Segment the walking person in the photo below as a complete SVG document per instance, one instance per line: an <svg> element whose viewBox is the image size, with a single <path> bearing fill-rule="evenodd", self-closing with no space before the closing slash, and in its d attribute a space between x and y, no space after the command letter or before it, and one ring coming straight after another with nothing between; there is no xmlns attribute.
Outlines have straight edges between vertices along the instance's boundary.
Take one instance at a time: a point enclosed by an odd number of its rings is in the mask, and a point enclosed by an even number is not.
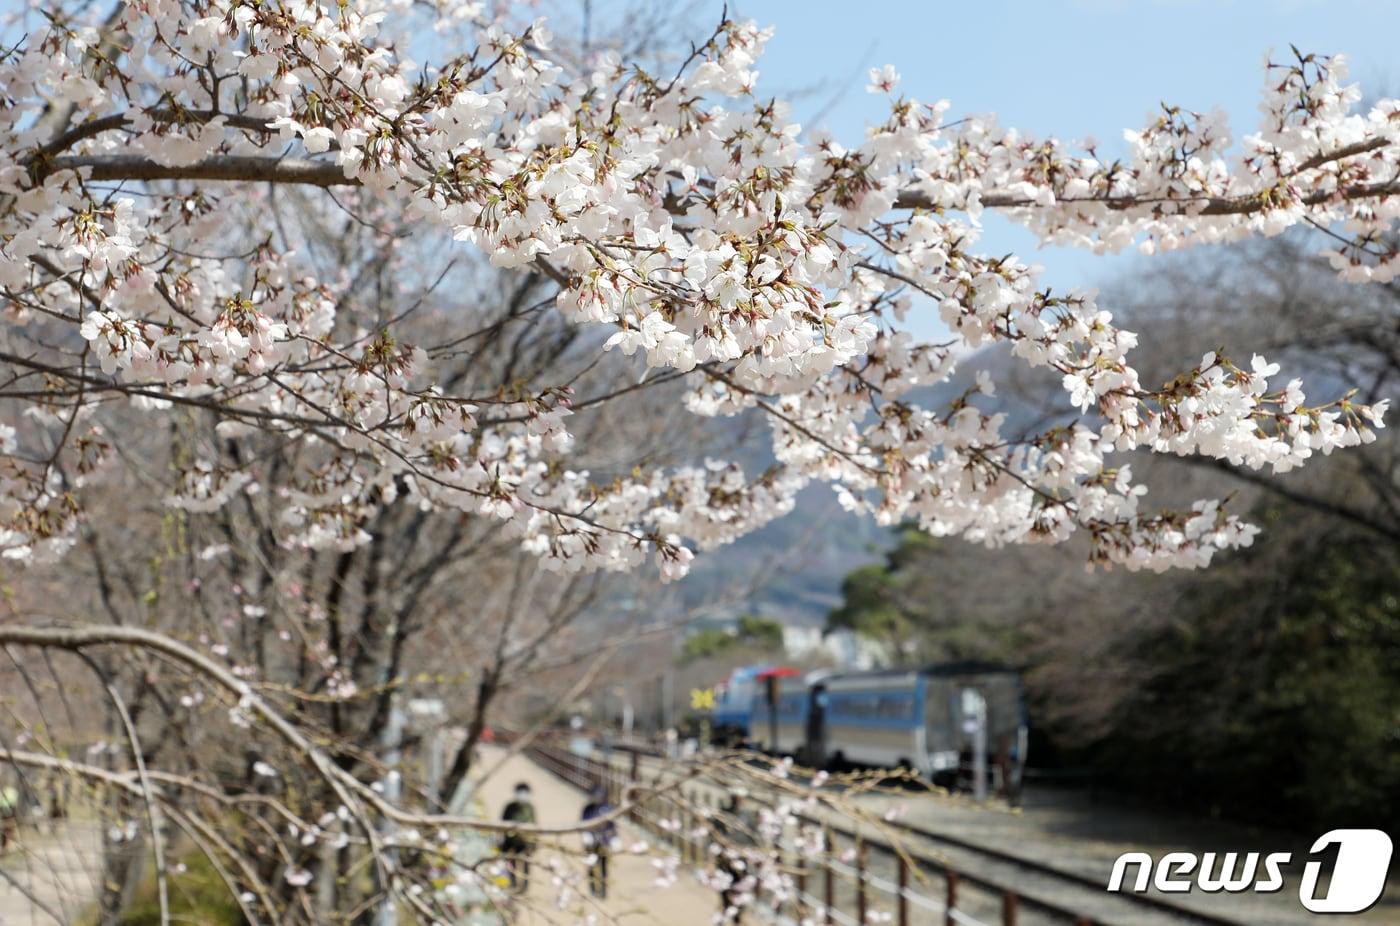
<svg viewBox="0 0 1400 926"><path fill-rule="evenodd" d="M508 830L500 841L499 848L501 855L505 858L506 870L509 885L514 892L522 894L528 892L529 874L529 857L534 847L527 834L516 830ZM513 798L505 807L502 816L502 821L523 824L534 824L537 820L530 785L523 781L515 786Z"/></svg>
<svg viewBox="0 0 1400 926"><path fill-rule="evenodd" d="M589 888L592 895L600 899L607 898L609 858L617 835L616 827L612 819L582 833L585 849L591 854L593 861L589 868ZM601 784L595 784L591 790L589 800L582 810L581 820L585 822L608 816L614 809L608 800L606 788Z"/></svg>

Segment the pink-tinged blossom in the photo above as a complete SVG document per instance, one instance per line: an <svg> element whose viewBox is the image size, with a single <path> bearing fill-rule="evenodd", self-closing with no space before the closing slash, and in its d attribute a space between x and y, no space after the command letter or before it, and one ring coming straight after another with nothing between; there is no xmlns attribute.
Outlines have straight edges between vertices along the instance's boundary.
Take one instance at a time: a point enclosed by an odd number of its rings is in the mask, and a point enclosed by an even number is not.
<svg viewBox="0 0 1400 926"><path fill-rule="evenodd" d="M1089 532L1092 562L1155 569L1204 566L1220 550L1250 543L1255 531L1209 499L1178 513L1149 513L1119 454L1142 449L1282 472L1374 438L1387 406L1307 393L1246 344L1183 366L1168 388L1146 384L1132 363L1137 339L1091 291L1050 292L1025 261L978 255L982 212L994 208L1049 244L1154 254L1320 225L1341 237L1325 255L1340 276L1361 285L1394 280L1400 254L1384 245L1400 216L1400 103L1385 98L1364 109L1340 55L1268 64L1259 124L1243 134L1220 113L1166 108L1145 127L1127 130L1122 162L1101 161L1095 149L1014 131L985 116L946 120L950 104L905 96L893 65L871 71L869 90L890 96L889 116L852 140L803 137L785 102L751 98L769 29L726 21L678 74L657 79L607 51L580 72L552 60L545 22L516 35L474 3L445 4L430 25L490 68L408 60L403 49L424 47L398 4L359 0L331 7L301 0L270 6L207 0L123 6L111 39L146 54L99 69L87 66L96 30L41 23L0 64L0 191L12 205L0 224L0 282L32 345L9 366L95 387L55 403L21 401L0 434L0 553L19 562L63 556L83 515L65 504L61 474L78 450L69 424L124 390L131 409L156 424L188 406L213 408L225 440L265 429L310 448L304 465L275 486L192 453L172 472L164 501L187 511L213 511L261 489L281 506L278 542L293 548L351 550L370 539L364 523L375 505L396 501L505 521L523 549L558 570L629 570L651 561L667 580L684 576L695 553L728 543L787 513L802 487L825 482L849 510L990 546L1056 541ZM532 395L452 390L434 353L345 320L355 281L276 236L232 254L225 210L205 207L204 176L232 165L225 186L254 211L269 184L308 184L307 197L354 182L361 209L404 219L501 267L532 268L555 282L554 307L569 324L603 329L579 342L633 359L639 387L679 381L676 414L765 416L777 466L764 474L700 459L603 479L579 464L571 432L600 406L573 402L565 370ZM961 356L988 344L1005 344L1016 361L1055 373L1075 423L1012 440L1002 417L977 407L999 385L985 372L954 406L924 406L910 394L950 379ZM920 344L901 328L921 311L934 311L953 336L949 344ZM193 61L246 82L238 101L212 98ZM63 126L40 118L58 93L72 110ZM70 433L55 459L45 440Z"/></svg>

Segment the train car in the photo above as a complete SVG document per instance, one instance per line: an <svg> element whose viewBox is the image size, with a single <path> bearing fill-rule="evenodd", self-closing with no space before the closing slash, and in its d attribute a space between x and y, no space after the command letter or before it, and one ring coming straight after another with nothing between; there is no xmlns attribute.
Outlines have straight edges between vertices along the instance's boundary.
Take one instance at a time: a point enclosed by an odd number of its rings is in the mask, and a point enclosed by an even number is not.
<svg viewBox="0 0 1400 926"><path fill-rule="evenodd" d="M751 741L753 710L769 677L779 678L796 675L796 670L780 666L757 665L735 668L725 681L716 686L716 703L711 715L711 735L714 742L727 746L739 746Z"/></svg>
<svg viewBox="0 0 1400 926"><path fill-rule="evenodd" d="M716 703L711 715L712 735L715 742L727 745L736 745L746 742L749 737L750 717L756 689L755 675L764 667L758 666L735 668L725 681L716 686Z"/></svg>
<svg viewBox="0 0 1400 926"><path fill-rule="evenodd" d="M1018 786L1026 754L1027 728L1019 675L1014 671L989 663L960 662L933 665L921 668L858 673L813 674L801 679L782 679L770 693L763 684L755 688L751 739L757 748L774 755L790 755L813 767L842 764L915 770L930 780L952 784L963 767L970 766L978 742L984 744L986 765L999 780L997 786L1009 791Z"/></svg>
<svg viewBox="0 0 1400 926"><path fill-rule="evenodd" d="M812 724L812 677L786 676L771 676L771 682L766 678L756 686L751 716L750 741L754 747L770 755L795 757L807 764L811 764L808 747Z"/></svg>
<svg viewBox="0 0 1400 926"><path fill-rule="evenodd" d="M988 765L1000 768L1012 764L1018 771L1024 760L1027 731L1019 674L993 664L964 662L935 665L920 669L836 676L826 680L823 741L810 751L825 761L877 767L913 768L931 780L948 780L972 757L980 723L984 723Z"/></svg>
<svg viewBox="0 0 1400 926"><path fill-rule="evenodd" d="M1001 774L1014 776L1017 789L1027 756L1029 729L1021 679L1018 672L994 665L964 663L947 666L929 676L931 689L940 690L949 703L949 725L954 732L953 741L945 750L950 753L955 747L960 756L970 756L976 739L970 726L976 716L969 708L969 694L982 698L988 764L1001 770Z"/></svg>
<svg viewBox="0 0 1400 926"><path fill-rule="evenodd" d="M926 677L919 670L834 676L826 680L820 703L824 711L819 740L809 743L809 754L813 759L838 764L852 764L886 768L906 767L930 774L941 769L930 762L928 730L925 723Z"/></svg>

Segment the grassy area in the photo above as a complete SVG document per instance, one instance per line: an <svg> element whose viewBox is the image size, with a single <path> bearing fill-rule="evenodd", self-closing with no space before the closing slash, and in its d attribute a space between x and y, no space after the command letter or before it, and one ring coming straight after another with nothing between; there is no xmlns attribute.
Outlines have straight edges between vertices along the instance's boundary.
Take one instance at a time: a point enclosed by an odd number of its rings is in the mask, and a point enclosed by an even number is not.
<svg viewBox="0 0 1400 926"><path fill-rule="evenodd" d="M179 857L186 870L179 872L171 871L167 878L172 922L210 926L241 926L244 922L239 906L224 882L202 853L193 852ZM128 909L119 921L122 926L159 926L161 919L156 879L152 872L141 883Z"/></svg>

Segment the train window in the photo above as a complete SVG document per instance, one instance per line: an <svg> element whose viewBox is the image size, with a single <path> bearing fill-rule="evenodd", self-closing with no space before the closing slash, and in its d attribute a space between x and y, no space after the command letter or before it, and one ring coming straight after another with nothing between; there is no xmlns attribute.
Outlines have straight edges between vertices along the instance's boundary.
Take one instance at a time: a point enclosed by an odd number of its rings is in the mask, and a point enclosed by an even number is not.
<svg viewBox="0 0 1400 926"><path fill-rule="evenodd" d="M778 706L778 711L781 716L790 718L799 717L803 714L806 701L806 696L805 692L783 694L779 699Z"/></svg>
<svg viewBox="0 0 1400 926"><path fill-rule="evenodd" d="M846 717L852 719L891 720L912 720L914 713L914 700L911 694L902 692L884 694L875 692L836 695L831 700L831 710L833 715Z"/></svg>
<svg viewBox="0 0 1400 926"><path fill-rule="evenodd" d="M878 698L876 704L876 715L882 718L902 720L907 719L911 716L912 698L906 695L886 695Z"/></svg>

